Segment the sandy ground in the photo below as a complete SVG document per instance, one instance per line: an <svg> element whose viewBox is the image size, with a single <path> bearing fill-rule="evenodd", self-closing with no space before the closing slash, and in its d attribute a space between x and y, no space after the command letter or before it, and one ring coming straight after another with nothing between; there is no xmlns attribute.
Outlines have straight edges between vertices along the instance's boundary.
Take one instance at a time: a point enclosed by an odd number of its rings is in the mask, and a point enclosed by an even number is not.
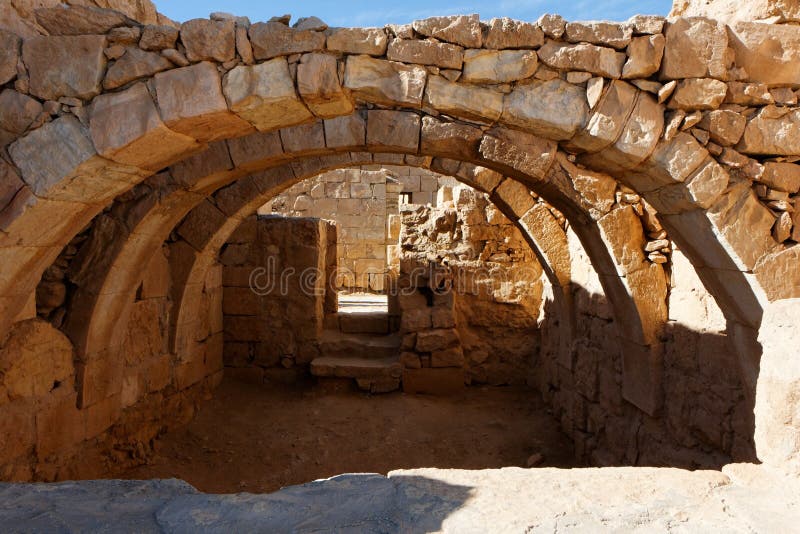
<svg viewBox="0 0 800 534"><path fill-rule="evenodd" d="M474 469L525 466L531 456L538 453L544 457L541 466L573 467L571 442L559 430L557 424L535 392L524 388L468 388L459 396L439 397L398 393L372 396L356 391L330 391L317 387L281 386L268 388L226 379L192 422L161 437L156 443L156 454L150 464L129 470L120 479L181 478L203 491L212 493L271 492L283 487L350 472L375 472L384 474L393 469L427 467Z"/></svg>

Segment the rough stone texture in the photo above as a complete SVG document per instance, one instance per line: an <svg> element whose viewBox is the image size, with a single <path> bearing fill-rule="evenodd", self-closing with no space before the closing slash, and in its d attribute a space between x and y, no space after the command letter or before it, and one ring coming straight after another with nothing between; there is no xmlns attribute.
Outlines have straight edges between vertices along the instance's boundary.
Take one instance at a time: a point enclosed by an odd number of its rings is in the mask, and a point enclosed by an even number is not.
<svg viewBox="0 0 800 534"><path fill-rule="evenodd" d="M669 109L682 109L686 111L705 110L710 110L718 108L725 98L727 91L727 84L718 80L706 78L695 78L693 79L681 80L678 84L668 104Z"/></svg>
<svg viewBox="0 0 800 534"><path fill-rule="evenodd" d="M529 78L536 72L538 65L538 57L535 52L529 51L504 50L500 51L482 50L466 50L465 55L462 81L474 83L487 83L491 84L512 82Z"/></svg>
<svg viewBox="0 0 800 534"><path fill-rule="evenodd" d="M566 44L553 41L548 41L538 52L540 60L547 65L556 69L585 71L600 76L611 78L620 78L626 58L624 53L617 52L612 49L584 43L578 44Z"/></svg>
<svg viewBox="0 0 800 534"><path fill-rule="evenodd" d="M705 114L702 120L698 123L698 127L702 128L709 132L711 141L723 146L731 146L736 144L741 138L744 132L747 122L744 117L732 111L726 110L715 110Z"/></svg>
<svg viewBox="0 0 800 534"><path fill-rule="evenodd" d="M674 2L670 16L700 16L712 18L728 23L734 23L738 21L761 21L774 23L800 21L800 8L790 0L756 0L743 4L734 0L716 0L712 2L697 0L680 0Z"/></svg>
<svg viewBox="0 0 800 534"><path fill-rule="evenodd" d="M352 91L354 95L379 104L420 106L426 79L426 72L423 67L408 66L395 62L375 59L363 56L350 56L347 60L344 85Z"/></svg>
<svg viewBox="0 0 800 534"><path fill-rule="evenodd" d="M93 35L85 36L61 36L35 37L25 40L22 47L22 57L30 77L30 91L34 95L47 100L57 100L62 96L89 99L100 93L100 88L106 64L106 59L103 53L106 41L105 36Z"/></svg>
<svg viewBox="0 0 800 534"><path fill-rule="evenodd" d="M4 84L14 78L17 74L17 64L20 54L21 39L16 35L10 32L0 29L0 84Z"/></svg>
<svg viewBox="0 0 800 534"><path fill-rule="evenodd" d="M260 131L268 131L284 125L303 122L312 118L312 114L297 95L287 62L284 58L278 58L253 66L237 66L225 76L223 83L224 93L232 111L255 126Z"/></svg>
<svg viewBox="0 0 800 534"><path fill-rule="evenodd" d="M126 49L124 55L116 61L109 67L102 85L106 89L115 89L137 79L151 76L159 72L173 68L173 63L158 53L147 52L140 49L131 47Z"/></svg>
<svg viewBox="0 0 800 534"><path fill-rule="evenodd" d="M760 459L767 464L797 476L800 472L800 424L797 413L800 402L797 390L800 385L800 365L795 348L800 342L800 299L779 300L766 307L758 339L764 349L761 361L755 408L756 418L756 446Z"/></svg>
<svg viewBox="0 0 800 534"><path fill-rule="evenodd" d="M656 73L660 68L665 46L665 37L660 33L656 35L645 36L633 38L628 48L628 59L623 68L622 77L626 79L641 78L647 78Z"/></svg>
<svg viewBox="0 0 800 534"><path fill-rule="evenodd" d="M624 49L631 41L633 28L629 25L610 22L594 21L589 22L570 22L566 24L564 37L569 42L575 43L584 42L605 46L609 46L616 49Z"/></svg>
<svg viewBox="0 0 800 534"><path fill-rule="evenodd" d="M486 88L479 88L451 82L439 76L430 76L425 94L425 103L439 111L457 117L472 118L480 120L497 121L503 112L503 97L502 93Z"/></svg>
<svg viewBox="0 0 800 534"><path fill-rule="evenodd" d="M376 56L381 56L386 53L388 41L388 37L385 31L381 28L339 28L331 31L327 39L327 48L331 51L350 54L366 54Z"/></svg>
<svg viewBox="0 0 800 534"><path fill-rule="evenodd" d="M121 13L113 10L101 9L95 7L78 5L67 7L62 5L57 7L35 9L36 21L51 35L99 35L107 33L112 29L116 27L127 25L128 19Z"/></svg>
<svg viewBox="0 0 800 534"><path fill-rule="evenodd" d="M235 24L234 20L218 21L203 19L193 19L182 24L180 32L181 40L185 47L187 57L191 62L210 61L225 62L233 59L235 55Z"/></svg>
<svg viewBox="0 0 800 534"><path fill-rule="evenodd" d="M731 27L730 44L735 53L735 65L744 69L747 74L746 81L757 82L773 85L791 84L796 85L800 83L800 27L793 25L774 25L751 22L738 22Z"/></svg>
<svg viewBox="0 0 800 534"><path fill-rule="evenodd" d="M298 90L304 101L315 115L321 118L330 118L351 113L354 108L353 103L343 89L339 74L338 63L334 57L326 54L313 53L302 56L300 63L297 67L297 84Z"/></svg>
<svg viewBox="0 0 800 534"><path fill-rule="evenodd" d="M257 60L265 60L281 55L310 52L320 50L325 46L326 38L324 34L319 32L295 30L279 22L255 23L249 28L249 36L252 44L254 56Z"/></svg>
<svg viewBox="0 0 800 534"><path fill-rule="evenodd" d="M800 111L770 106L764 108L749 119L740 142L736 149L745 154L786 155L800 154L800 137L796 135L797 126L800 121Z"/></svg>
<svg viewBox="0 0 800 534"><path fill-rule="evenodd" d="M686 78L699 78L708 77L723 80L727 79L728 63L728 36L726 28L722 23L708 19L698 17L696 18L679 18L668 23L665 31L666 43L661 72L662 79L668 80Z"/></svg>
<svg viewBox="0 0 800 534"><path fill-rule="evenodd" d="M139 44L141 49L151 51L158 51L168 49L174 49L175 45L180 33L179 29L170 26L148 25L143 28Z"/></svg>
<svg viewBox="0 0 800 534"><path fill-rule="evenodd" d="M503 112L503 121L509 124L524 128L533 133L549 139L563 140L572 138L587 122L588 114L585 91L578 87L558 79L518 87L507 97Z"/></svg>
<svg viewBox="0 0 800 534"><path fill-rule="evenodd" d="M412 25L415 31L425 36L435 38L447 42L460 45L466 48L480 48L482 43L482 32L478 15L456 15L458 16L436 17L432 17L427 19L414 21Z"/></svg>
<svg viewBox="0 0 800 534"><path fill-rule="evenodd" d="M504 18L493 18L488 23L488 29L483 44L484 48L491 49L533 49L538 48L544 44L544 33L538 25L503 17Z"/></svg>
<svg viewBox="0 0 800 534"><path fill-rule="evenodd" d="M42 105L36 100L26 95L22 94L10 89L5 89L0 94L0 146L4 146L8 144L26 131L33 121L38 118L42 111Z"/></svg>
<svg viewBox="0 0 800 534"><path fill-rule="evenodd" d="M463 48L459 46L431 41L424 41L400 39L394 39L388 44L387 59L407 63L414 63L422 65L433 65L447 69L461 69L463 61Z"/></svg>

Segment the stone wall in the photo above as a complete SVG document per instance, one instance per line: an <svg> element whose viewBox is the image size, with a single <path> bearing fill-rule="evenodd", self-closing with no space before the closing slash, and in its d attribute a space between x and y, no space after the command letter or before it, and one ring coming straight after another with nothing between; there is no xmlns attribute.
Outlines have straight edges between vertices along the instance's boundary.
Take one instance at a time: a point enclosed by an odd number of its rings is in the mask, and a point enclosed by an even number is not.
<svg viewBox="0 0 800 534"><path fill-rule="evenodd" d="M466 186L439 188L439 207L408 205L401 209L401 266L397 289L403 339L404 389L409 390L435 389L437 381L444 387L459 380L469 383L509 384L530 382L537 360L539 344L537 322L543 287L541 267L517 228L490 203L486 195Z"/></svg>
<svg viewBox="0 0 800 534"><path fill-rule="evenodd" d="M328 287L335 272L337 244L335 225L321 219L254 215L242 223L223 248L220 259L223 266L224 297L223 302L225 340L224 355L226 370L232 375L247 378L259 383L264 381L265 375L274 376L276 369L306 369L313 358L319 355L318 346L326 314L336 313L335 291Z"/></svg>
<svg viewBox="0 0 800 534"><path fill-rule="evenodd" d="M391 246L396 244L397 235L391 231L397 225L398 186L386 170L369 170L353 168L332 171L301 182L277 196L267 204L259 209L259 213L298 217L315 217L333 221L337 229L338 253L337 288L355 291L361 290L380 292L385 290L385 277L389 267L388 252Z"/></svg>

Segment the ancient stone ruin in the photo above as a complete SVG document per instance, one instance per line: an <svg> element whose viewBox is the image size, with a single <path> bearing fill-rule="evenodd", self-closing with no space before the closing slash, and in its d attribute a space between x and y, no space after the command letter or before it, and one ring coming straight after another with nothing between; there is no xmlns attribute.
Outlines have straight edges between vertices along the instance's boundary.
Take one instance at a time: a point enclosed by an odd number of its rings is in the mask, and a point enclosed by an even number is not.
<svg viewBox="0 0 800 534"><path fill-rule="evenodd" d="M0 480L0 518L13 528L99 530L114 524L124 530L334 530L356 524L378 531L607 528L791 530L800 517L800 9L791 1L676 1L671 17L636 16L625 22L568 22L556 14L526 21L468 15L437 17L379 28L333 28L316 18L259 22L221 13L179 24L159 14L147 0L0 3ZM271 389L289 384L315 391L361 390L360 403L379 402L378 395L457 397L482 388L520 387L544 402L552 419L573 445L575 466L603 469L528 469L543 458L496 471L423 469L338 477L263 496L206 496L182 481L29 483L111 478L151 460L159 438L191 422L225 380Z"/></svg>

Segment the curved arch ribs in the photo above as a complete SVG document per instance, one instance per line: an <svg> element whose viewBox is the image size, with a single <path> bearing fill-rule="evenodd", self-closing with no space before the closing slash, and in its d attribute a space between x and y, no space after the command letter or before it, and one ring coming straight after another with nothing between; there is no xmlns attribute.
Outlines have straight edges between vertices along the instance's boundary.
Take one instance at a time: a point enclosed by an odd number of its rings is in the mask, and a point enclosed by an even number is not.
<svg viewBox="0 0 800 534"><path fill-rule="evenodd" d="M565 229L553 212L561 212L584 245L613 308L624 358L624 397L650 415L660 409L660 332L667 319L668 281L662 266L649 261L643 251L646 237L636 203L615 202L620 183L642 197L695 267L728 319L731 336L740 336L742 379L754 388L759 357L751 350L766 302L798 296L798 286L779 277L797 263L798 248L778 243L772 235L774 216L758 199L748 178L774 167L743 155L794 155L799 149L765 146L764 134L791 119L768 106L746 116L727 106L724 119L742 125L742 141L726 139L711 118L703 118L716 143L689 133L692 112L719 108L723 98L699 98L696 93L712 94L729 75L714 51L728 47L725 27L704 19L677 19L662 33L662 25L629 27L621 42L609 42L591 30L572 44L557 30L521 23L534 41L507 45L538 50L483 50L477 17L462 17L451 25L423 24L418 31L451 44L409 38L390 42L384 29L340 29L329 34L294 30L275 22L250 26L249 35L255 59L239 50L222 59L186 35L182 45L191 52L185 65L131 80L101 93L99 84L78 96L63 88L70 66L26 64L33 81L46 74L55 86L42 98L79 97L87 103L24 133L8 147L11 163L0 160L2 181L15 195L0 213L0 333L6 333L31 296L42 274L72 237L96 217L92 232L104 244L103 253L81 259L83 271L65 326L87 375L115 365L120 326L142 277L136 267L146 264L174 229L181 239L169 252L175 290L171 348L178 356L190 349L193 305L217 253L241 220L278 192L299 180L330 169L380 162L424 167L456 177L484 192L522 230L542 262L563 313L570 315L570 266ZM24 43L23 58L27 49L73 45L69 37L47 36ZM80 402L87 407L116 392L88 387L85 380ZM405 47L431 47L430 68L410 61ZM753 94L731 82L726 88L732 103ZM487 47L505 47L490 22ZM654 80L664 48L661 78L677 80L664 86ZM225 32L227 27L210 25L208 32ZM706 32L694 32L694 25L709 25ZM124 201L101 213L118 196ZM35 86L30 93L41 96L47 91ZM102 52L106 38L93 43ZM487 71L503 79L486 79Z"/></svg>

